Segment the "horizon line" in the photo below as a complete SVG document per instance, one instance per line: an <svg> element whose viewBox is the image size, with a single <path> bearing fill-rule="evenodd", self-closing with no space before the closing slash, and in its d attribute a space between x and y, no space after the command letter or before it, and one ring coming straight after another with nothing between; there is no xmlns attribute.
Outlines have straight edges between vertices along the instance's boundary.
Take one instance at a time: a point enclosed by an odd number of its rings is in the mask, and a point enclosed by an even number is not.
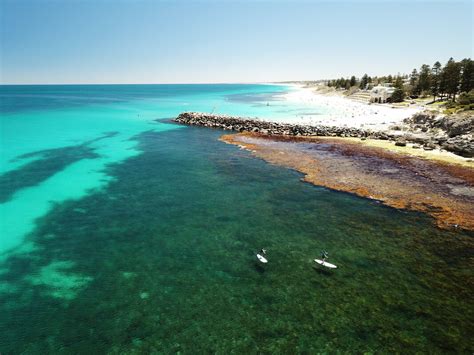
<svg viewBox="0 0 474 355"><path fill-rule="evenodd" d="M42 86L65 85L125 85L207 85L205 84L214 85L219 85L252 84L282 84L286 83L309 82L315 82L319 81L330 80L331 79L316 79L312 80L295 80L273 81L266 81L244 82L187 82L165 83L0 83L0 86Z"/></svg>

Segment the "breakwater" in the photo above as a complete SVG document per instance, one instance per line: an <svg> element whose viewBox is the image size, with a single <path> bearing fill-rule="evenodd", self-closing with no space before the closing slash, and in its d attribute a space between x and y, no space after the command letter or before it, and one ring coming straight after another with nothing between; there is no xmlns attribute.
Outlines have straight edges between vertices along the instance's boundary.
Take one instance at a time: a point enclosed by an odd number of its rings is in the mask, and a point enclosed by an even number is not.
<svg viewBox="0 0 474 355"><path fill-rule="evenodd" d="M358 137L363 138L372 137L380 139L390 139L390 136L382 132L376 132L348 127L311 126L307 125L289 124L265 121L240 117L224 115L219 115L195 112L186 112L181 114L174 120L178 123L230 130L241 132L253 132L268 135L308 136Z"/></svg>
<svg viewBox="0 0 474 355"><path fill-rule="evenodd" d="M338 137L349 137L365 139L369 138L371 139L390 140L399 146L404 146L408 143L411 143L413 148L417 149L432 150L437 148L446 150L465 157L474 157L474 144L471 135L467 135L450 136L446 133L442 131L432 132L407 125L407 130L405 131L396 128L392 130L382 131L349 127L328 126L318 125L315 126L272 122L240 117L194 112L186 112L181 114L174 120L180 124L194 125L240 132L251 132L274 136L315 136Z"/></svg>

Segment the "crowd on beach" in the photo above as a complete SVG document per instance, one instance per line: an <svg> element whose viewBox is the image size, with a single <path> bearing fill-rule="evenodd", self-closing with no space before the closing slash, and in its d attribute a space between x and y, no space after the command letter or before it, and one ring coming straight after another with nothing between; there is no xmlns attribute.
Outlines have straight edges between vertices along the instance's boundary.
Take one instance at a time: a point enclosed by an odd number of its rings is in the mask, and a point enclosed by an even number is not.
<svg viewBox="0 0 474 355"><path fill-rule="evenodd" d="M289 102L300 104L312 108L322 109L321 113L315 114L303 115L298 117L298 123L312 125L319 125L362 128L370 128L380 130L388 129L389 126L399 123L416 113L422 111L423 107L393 107L389 105L369 104L355 101L339 96L319 94L312 89L294 86L295 88L281 97Z"/></svg>

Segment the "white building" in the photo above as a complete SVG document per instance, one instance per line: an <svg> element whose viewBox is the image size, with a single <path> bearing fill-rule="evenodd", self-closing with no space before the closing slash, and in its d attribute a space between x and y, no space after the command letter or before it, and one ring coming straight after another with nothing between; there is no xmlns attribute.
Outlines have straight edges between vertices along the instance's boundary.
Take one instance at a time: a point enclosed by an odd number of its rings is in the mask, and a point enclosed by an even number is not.
<svg viewBox="0 0 474 355"><path fill-rule="evenodd" d="M383 84L381 85L375 86L370 92L370 102L381 103L385 103L389 101L395 90L395 88L391 85L393 84Z"/></svg>

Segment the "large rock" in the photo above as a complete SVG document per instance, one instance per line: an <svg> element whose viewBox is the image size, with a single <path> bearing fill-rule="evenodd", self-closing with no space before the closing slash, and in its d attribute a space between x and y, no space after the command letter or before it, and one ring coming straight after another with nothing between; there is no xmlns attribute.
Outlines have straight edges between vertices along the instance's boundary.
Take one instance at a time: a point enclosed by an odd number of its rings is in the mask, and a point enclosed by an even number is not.
<svg viewBox="0 0 474 355"><path fill-rule="evenodd" d="M425 125L430 123L434 121L436 117L437 116L432 113L427 111L423 111L415 114L411 117L406 119L402 122L412 124L420 124Z"/></svg>
<svg viewBox="0 0 474 355"><path fill-rule="evenodd" d="M447 135L450 137L454 137L460 135L469 134L473 132L474 122L474 115L473 114L469 115L454 115L443 117L439 122L439 127L446 131Z"/></svg>
<svg viewBox="0 0 474 355"><path fill-rule="evenodd" d="M457 136L449 139L444 143L442 145L443 148L454 153L465 157L470 158L474 157L474 140L472 135L465 135L461 136Z"/></svg>
<svg viewBox="0 0 474 355"><path fill-rule="evenodd" d="M405 144L407 144L405 139L402 139L400 138L395 141L395 146L399 146L403 147L407 145Z"/></svg>
<svg viewBox="0 0 474 355"><path fill-rule="evenodd" d="M406 133L408 134L404 134L402 138L405 140L410 142L424 145L431 141L431 137L427 134L423 133Z"/></svg>

